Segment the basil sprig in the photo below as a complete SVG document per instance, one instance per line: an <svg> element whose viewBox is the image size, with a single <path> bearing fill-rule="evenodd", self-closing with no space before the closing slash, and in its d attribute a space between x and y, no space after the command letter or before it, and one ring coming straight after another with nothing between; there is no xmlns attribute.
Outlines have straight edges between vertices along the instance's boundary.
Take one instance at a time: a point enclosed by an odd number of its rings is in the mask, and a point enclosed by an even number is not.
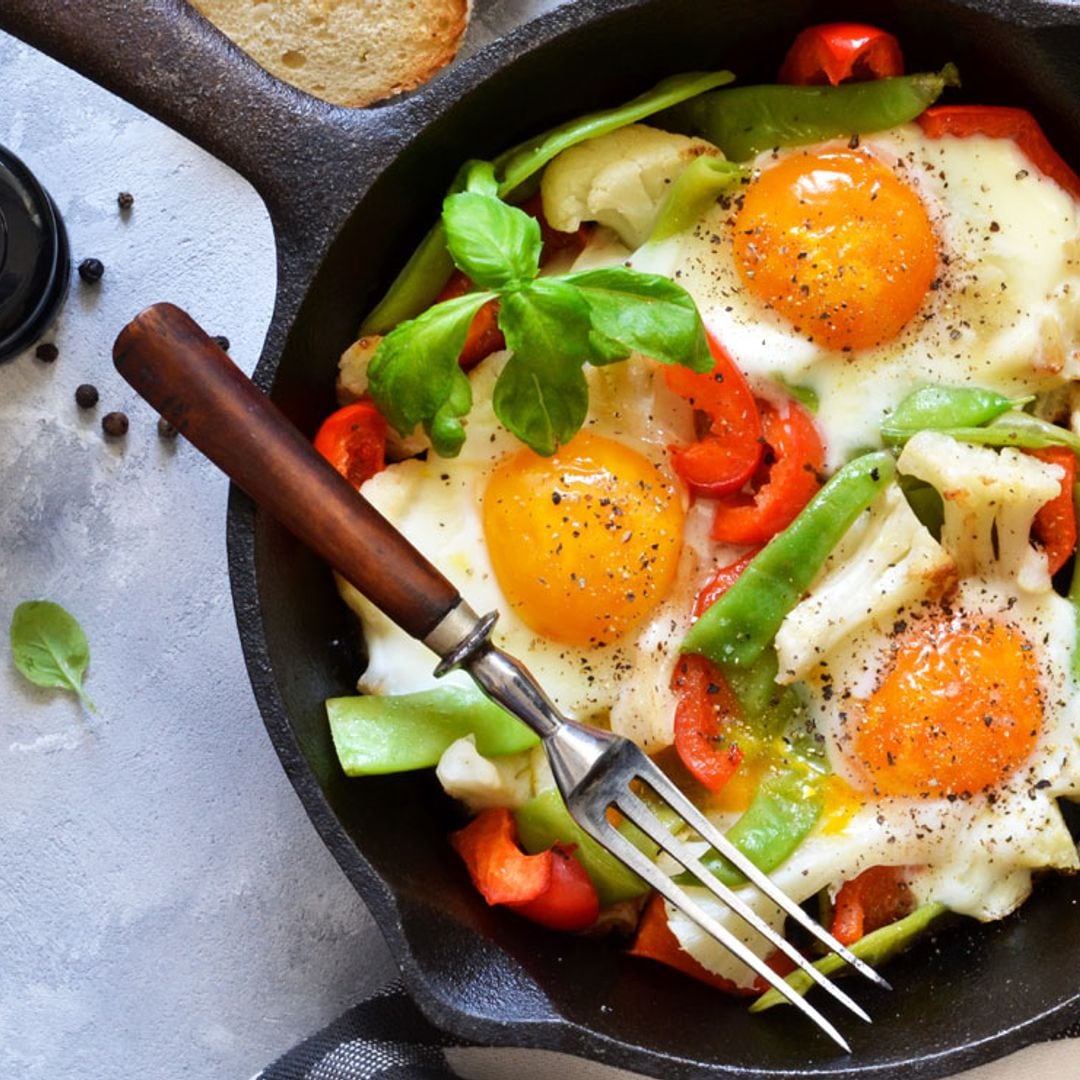
<svg viewBox="0 0 1080 1080"><path fill-rule="evenodd" d="M709 370L713 363L701 320L691 295L669 279L617 267L559 276L538 277L541 246L539 225L533 217L499 199L478 173L477 189L452 194L443 203L443 221L448 249L455 263L480 290L438 304L392 330L381 342L369 367L369 390L383 415L403 436L422 423L440 456L457 455L466 435L461 420L471 408L471 389L457 362L473 317L487 301L499 299L497 320L512 354L495 384L492 407L501 423L539 454L550 455L579 430L588 412L588 385L583 372L585 362L597 366L623 360L636 350L665 363L685 365L696 371Z"/></svg>
<svg viewBox="0 0 1080 1080"><path fill-rule="evenodd" d="M28 680L38 687L63 689L75 693L89 710L97 711L83 688L82 681L90 660L89 647L84 631L76 619L60 605L49 601L36 600L20 603L13 614L9 634L12 657L15 667Z"/></svg>

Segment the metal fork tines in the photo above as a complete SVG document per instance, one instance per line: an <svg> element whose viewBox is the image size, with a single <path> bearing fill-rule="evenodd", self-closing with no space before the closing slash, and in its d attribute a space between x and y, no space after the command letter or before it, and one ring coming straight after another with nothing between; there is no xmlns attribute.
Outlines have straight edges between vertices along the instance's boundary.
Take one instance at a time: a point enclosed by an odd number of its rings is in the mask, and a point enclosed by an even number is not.
<svg viewBox="0 0 1080 1080"><path fill-rule="evenodd" d="M832 996L865 1021L871 1020L865 1011L821 972L702 863L693 846L670 830L633 789L642 783L673 810L685 825L718 852L785 913L858 972L886 989L889 983L822 928L737 849L709 821L635 744L625 738L564 719L521 664L485 641L459 661L489 696L530 725L543 739L557 786L575 820L584 830L812 1020L847 1052L851 1049L833 1025L730 930L722 925L656 864L613 826L607 815L613 808L636 826L696 880Z"/></svg>

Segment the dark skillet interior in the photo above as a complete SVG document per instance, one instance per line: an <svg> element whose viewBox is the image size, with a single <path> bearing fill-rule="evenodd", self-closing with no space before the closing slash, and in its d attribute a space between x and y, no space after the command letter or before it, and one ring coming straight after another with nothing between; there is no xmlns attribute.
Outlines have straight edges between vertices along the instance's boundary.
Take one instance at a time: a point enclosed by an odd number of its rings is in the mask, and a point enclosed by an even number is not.
<svg viewBox="0 0 1080 1080"><path fill-rule="evenodd" d="M469 1039L557 1047L658 1076L894 1076L902 1065L913 1075L935 1077L999 1055L1064 1025L1076 1012L1080 963L1079 881L1047 880L1019 914L993 927L959 924L889 967L892 995L855 988L876 1020L872 1028L844 1023L855 1052L839 1058L822 1036L781 1009L753 1019L743 1006L658 966L625 958L609 943L556 936L484 906L444 839L457 817L429 774L350 782L339 773L321 705L327 696L349 691L361 666L356 639L324 569L282 530L237 495L230 515L232 569L241 629L260 706L284 764L321 833L377 916L423 1006L446 1027ZM592 23L557 11L537 37L556 36L493 74L437 119L392 163L348 219L318 271L279 359L264 359L260 380L303 429L310 432L331 406L335 364L362 316L436 213L442 193L460 160L487 156L560 120L629 97L669 72L729 66L742 81L769 80L796 29L823 19L868 17L867 7L760 0L756 4L658 0L600 14ZM965 81L962 100L1028 105L1066 156L1080 162L1080 9L1069 24L1052 6L1021 3L969 5L921 1L875 5L871 17L899 35L912 71L957 61ZM1026 30L1016 23L1048 19L1060 25Z"/></svg>

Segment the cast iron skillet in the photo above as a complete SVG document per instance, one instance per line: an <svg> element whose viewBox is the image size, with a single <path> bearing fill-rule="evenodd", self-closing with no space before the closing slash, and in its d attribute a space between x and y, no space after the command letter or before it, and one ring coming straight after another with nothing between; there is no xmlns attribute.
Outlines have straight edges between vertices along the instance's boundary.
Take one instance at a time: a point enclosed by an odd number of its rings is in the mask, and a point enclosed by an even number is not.
<svg viewBox="0 0 1080 1080"><path fill-rule="evenodd" d="M962 924L891 965L892 995L856 988L876 1020L873 1027L845 1024L854 1054L839 1057L818 1034L780 1009L760 1017L673 972L622 956L605 943L555 936L482 904L443 838L454 813L427 775L348 781L339 773L321 702L352 687L362 661L326 570L235 490L228 521L230 566L239 627L257 701L281 760L320 834L374 913L422 1009L463 1039L560 1049L663 1078L768 1077L936 1077L992 1059L1056 1031L1080 1014L1079 880L1048 879L1017 915L989 928ZM794 30L826 19L867 17L866 6L805 0L579 0L540 18L402 101L364 111L341 110L309 98L263 73L178 0L2 0L0 24L187 134L250 179L267 203L278 243L278 304L255 379L303 430L311 432L331 406L336 358L352 339L357 325L436 213L442 193L463 158L488 155L570 116L627 98L669 72L729 66L744 80L769 80ZM1047 0L881 0L870 16L899 35L912 71L956 60L965 79L964 99L1031 107L1060 151L1080 163L1080 8Z"/></svg>

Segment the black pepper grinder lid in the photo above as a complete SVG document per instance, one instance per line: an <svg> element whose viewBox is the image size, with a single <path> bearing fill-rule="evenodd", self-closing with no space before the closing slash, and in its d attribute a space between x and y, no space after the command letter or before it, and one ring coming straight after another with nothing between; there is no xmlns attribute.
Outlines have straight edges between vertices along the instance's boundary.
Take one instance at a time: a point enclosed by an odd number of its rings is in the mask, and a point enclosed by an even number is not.
<svg viewBox="0 0 1080 1080"><path fill-rule="evenodd" d="M70 275L69 250L63 222L52 200L27 167L9 151L0 146L0 362L8 359L31 342L42 332L64 298Z"/></svg>

